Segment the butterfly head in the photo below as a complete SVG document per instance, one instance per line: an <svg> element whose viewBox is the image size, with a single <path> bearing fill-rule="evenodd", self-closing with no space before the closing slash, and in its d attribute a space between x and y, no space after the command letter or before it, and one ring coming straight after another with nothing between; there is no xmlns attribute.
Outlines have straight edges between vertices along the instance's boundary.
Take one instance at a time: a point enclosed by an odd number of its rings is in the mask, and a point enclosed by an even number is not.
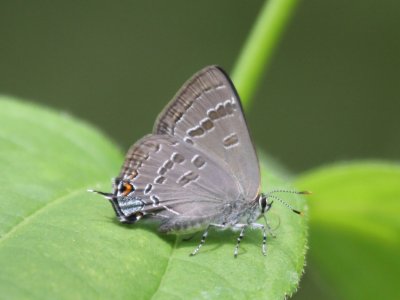
<svg viewBox="0 0 400 300"><path fill-rule="evenodd" d="M259 194L258 199L259 208L261 212L261 214L263 214L268 211L271 207L274 201L268 202L268 197L264 194Z"/></svg>
<svg viewBox="0 0 400 300"><path fill-rule="evenodd" d="M269 197L271 199L278 200L280 202L295 213L301 215L304 213L300 211L295 209L289 204L284 201L275 194L278 193L287 193L299 195L308 195L312 193L308 191L299 191L285 190L277 189L279 190L274 190L266 194L259 194L258 198L259 206L262 215L271 208L273 201L268 202Z"/></svg>
<svg viewBox="0 0 400 300"><path fill-rule="evenodd" d="M110 201L118 219L122 223L134 223L144 216L143 212L141 211L144 207L144 202L138 197L133 194L135 190L132 184L118 178L114 180L113 187L113 193L107 193L94 190L87 190L90 192L94 192L103 196Z"/></svg>

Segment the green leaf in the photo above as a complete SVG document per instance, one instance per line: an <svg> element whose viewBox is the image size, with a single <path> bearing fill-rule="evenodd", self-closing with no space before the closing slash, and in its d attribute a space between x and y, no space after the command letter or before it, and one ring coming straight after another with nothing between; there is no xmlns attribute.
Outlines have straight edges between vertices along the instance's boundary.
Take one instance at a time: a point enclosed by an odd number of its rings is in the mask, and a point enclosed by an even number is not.
<svg viewBox="0 0 400 300"><path fill-rule="evenodd" d="M203 299L282 299L285 294L290 294L296 289L303 267L306 242L306 218L298 217L277 202L268 214L274 227L280 219L280 225L276 231L277 239L269 238L266 258L261 253L262 234L258 231L249 231L243 239L238 258L232 258L237 234L229 231L211 232L208 240L197 256L190 258L189 254L199 242L199 235L186 243L181 237L158 235L155 226L143 222L130 226L120 225L115 219L114 213L109 203L97 195L86 193L87 188L110 190L110 177L116 175L124 159L113 144L91 127L69 116L3 97L0 101L0 164L2 172L0 188L0 295L7 299L112 299ZM263 182L265 187L285 185L285 180L274 174L274 168L263 158ZM292 203L296 208L305 209L305 202L297 197Z"/></svg>
<svg viewBox="0 0 400 300"><path fill-rule="evenodd" d="M297 299L311 299L314 292L318 290L319 298L330 299L400 299L398 281L400 274L400 166L394 163L374 162L343 164L322 168L300 177L297 183L299 187L310 189L314 192L309 201L310 211L310 239L309 266L310 275L307 274L306 290L299 293Z"/></svg>

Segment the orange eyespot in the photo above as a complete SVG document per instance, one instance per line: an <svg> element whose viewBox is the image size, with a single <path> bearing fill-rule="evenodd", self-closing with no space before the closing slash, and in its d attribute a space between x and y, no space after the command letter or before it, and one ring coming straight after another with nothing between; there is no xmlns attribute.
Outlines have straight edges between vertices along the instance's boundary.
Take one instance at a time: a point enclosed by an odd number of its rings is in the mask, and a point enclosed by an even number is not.
<svg viewBox="0 0 400 300"><path fill-rule="evenodd" d="M120 193L123 195L121 196L126 196L133 190L133 186L129 183L127 182L123 182L121 186L120 187Z"/></svg>

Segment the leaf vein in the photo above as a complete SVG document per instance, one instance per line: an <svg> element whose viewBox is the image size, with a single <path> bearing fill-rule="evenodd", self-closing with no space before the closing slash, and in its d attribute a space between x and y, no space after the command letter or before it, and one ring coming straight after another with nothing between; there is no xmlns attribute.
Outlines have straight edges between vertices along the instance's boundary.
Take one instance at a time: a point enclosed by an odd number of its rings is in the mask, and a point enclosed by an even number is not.
<svg viewBox="0 0 400 300"><path fill-rule="evenodd" d="M8 239L18 230L31 222L31 220L35 218L38 215L42 213L53 206L62 202L70 197L75 195L83 191L84 187L80 187L80 188L75 189L68 193L64 195L54 199L53 201L48 202L34 211L29 215L27 217L23 218L21 222L18 223L2 236L0 238L0 246ZM87 186L89 185L84 185Z"/></svg>
<svg viewBox="0 0 400 300"><path fill-rule="evenodd" d="M165 271L162 276L160 281L159 284L155 290L154 294L152 295L151 299L155 299L154 298L160 290L160 288L163 284L164 279L166 276L170 267L171 262L173 257L174 252L177 247L179 238L177 235L173 246L171 250L171 253L168 259L167 265L166 266Z"/></svg>

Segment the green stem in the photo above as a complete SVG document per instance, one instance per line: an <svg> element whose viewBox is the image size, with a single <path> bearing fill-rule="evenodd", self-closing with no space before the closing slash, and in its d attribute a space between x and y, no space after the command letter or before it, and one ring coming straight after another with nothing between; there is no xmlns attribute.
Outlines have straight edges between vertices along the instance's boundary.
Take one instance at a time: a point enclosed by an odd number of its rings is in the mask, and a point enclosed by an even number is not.
<svg viewBox="0 0 400 300"><path fill-rule="evenodd" d="M277 44L288 21L299 0L267 0L264 5L244 46L234 68L232 78L235 85L242 100L243 105L248 108L250 105L254 94L260 82L264 71L270 62L273 51Z"/></svg>

